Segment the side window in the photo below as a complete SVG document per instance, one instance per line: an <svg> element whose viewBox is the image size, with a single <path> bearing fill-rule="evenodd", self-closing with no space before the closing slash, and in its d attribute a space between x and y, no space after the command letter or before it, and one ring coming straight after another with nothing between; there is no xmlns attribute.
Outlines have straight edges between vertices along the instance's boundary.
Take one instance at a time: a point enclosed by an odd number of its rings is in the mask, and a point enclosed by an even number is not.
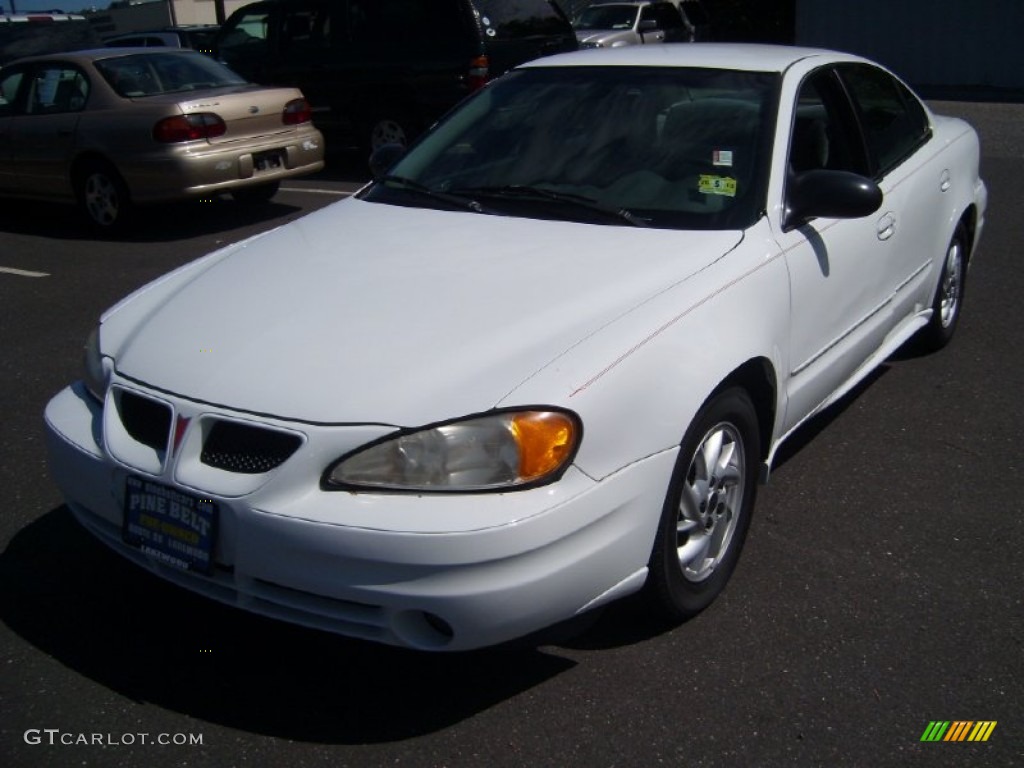
<svg viewBox="0 0 1024 768"><path fill-rule="evenodd" d="M14 114L18 92L21 85L24 79L24 70L6 71L0 79L0 117L7 116Z"/></svg>
<svg viewBox="0 0 1024 768"><path fill-rule="evenodd" d="M671 30L678 29L684 26L683 20L678 10L672 5L668 3L664 3L656 5L656 16L658 20L659 29Z"/></svg>
<svg viewBox="0 0 1024 768"><path fill-rule="evenodd" d="M460 4L446 0L351 0L349 25L353 41L362 44L370 43L379 46L380 55L391 57L396 49L396 41L402 41L396 50L409 54L415 50L429 50L436 56L438 40L446 42L459 38L467 32L464 22L459 16Z"/></svg>
<svg viewBox="0 0 1024 768"><path fill-rule="evenodd" d="M329 4L320 4L307 7L300 6L294 9L286 10L282 17L281 36L281 50L287 52L329 48L331 35Z"/></svg>
<svg viewBox="0 0 1024 768"><path fill-rule="evenodd" d="M919 101L898 81L887 73L869 65L848 65L841 68L841 74L858 109L866 139L878 165L878 172L883 175L898 165L930 137L930 128L925 111Z"/></svg>
<svg viewBox="0 0 1024 768"><path fill-rule="evenodd" d="M30 114L59 114L80 111L84 107L87 96L87 81L76 69L53 65L39 68L33 75L28 96L26 112Z"/></svg>
<svg viewBox="0 0 1024 768"><path fill-rule="evenodd" d="M228 55L242 53L249 55L263 53L269 53L268 37L269 31L270 11L264 8L247 12L233 18L231 27L224 32L218 42L219 52L223 55Z"/></svg>
<svg viewBox="0 0 1024 768"><path fill-rule="evenodd" d="M796 173L819 169L842 170L863 174L868 173L868 166L855 131L855 118L848 101L832 69L822 69L810 75L801 85L793 117L789 154L789 167Z"/></svg>

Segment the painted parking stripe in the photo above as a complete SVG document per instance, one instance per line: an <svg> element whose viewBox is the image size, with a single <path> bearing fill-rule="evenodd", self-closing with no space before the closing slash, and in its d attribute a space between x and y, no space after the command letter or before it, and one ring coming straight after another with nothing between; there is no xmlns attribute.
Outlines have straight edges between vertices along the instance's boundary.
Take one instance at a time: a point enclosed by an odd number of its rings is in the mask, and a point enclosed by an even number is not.
<svg viewBox="0 0 1024 768"><path fill-rule="evenodd" d="M49 273L32 271L0 266L0 273L5 273L17 275L25 277L31 277L36 278L49 276Z"/></svg>

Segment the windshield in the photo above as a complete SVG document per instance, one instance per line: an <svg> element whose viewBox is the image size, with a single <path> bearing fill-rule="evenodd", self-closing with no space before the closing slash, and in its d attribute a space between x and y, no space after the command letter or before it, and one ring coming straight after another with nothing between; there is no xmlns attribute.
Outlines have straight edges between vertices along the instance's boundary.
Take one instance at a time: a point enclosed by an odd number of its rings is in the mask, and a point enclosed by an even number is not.
<svg viewBox="0 0 1024 768"><path fill-rule="evenodd" d="M363 195L366 200L411 206L457 208L484 213L668 228L731 229L748 227L764 210L768 159L779 75L703 69L636 67L562 67L521 69L499 79L464 104L426 136Z"/></svg>
<svg viewBox="0 0 1024 768"><path fill-rule="evenodd" d="M633 29L640 7L635 5L613 5L591 6L583 11L573 26L579 30L626 30Z"/></svg>
<svg viewBox="0 0 1024 768"><path fill-rule="evenodd" d="M129 98L245 84L245 80L226 67L207 56L196 52L148 52L98 60L95 66L120 96Z"/></svg>

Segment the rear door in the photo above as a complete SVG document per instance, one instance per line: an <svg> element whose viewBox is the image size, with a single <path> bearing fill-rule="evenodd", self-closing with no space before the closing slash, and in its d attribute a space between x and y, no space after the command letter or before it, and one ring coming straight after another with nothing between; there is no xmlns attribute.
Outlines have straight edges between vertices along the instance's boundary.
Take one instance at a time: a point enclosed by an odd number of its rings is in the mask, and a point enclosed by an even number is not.
<svg viewBox="0 0 1024 768"><path fill-rule="evenodd" d="M22 110L23 92L22 85L27 83L26 68L22 66L4 69L0 74L0 192L11 192L17 189L16 175L14 171L11 135L16 119L16 115Z"/></svg>
<svg viewBox="0 0 1024 768"><path fill-rule="evenodd" d="M75 145L77 124L88 97L88 80L77 68L69 64L56 61L37 64L26 73L23 107L10 121L7 139L10 147L11 167L20 193L50 197L71 194L69 167Z"/></svg>
<svg viewBox="0 0 1024 768"><path fill-rule="evenodd" d="M925 290L924 282L933 279L934 271L929 269L934 259L944 254L949 225L947 219L951 205L945 198L952 185L949 168L937 164L937 151L924 150L931 137L931 126L924 109L913 94L889 73L868 64L848 64L838 70L856 106L875 169L874 178L885 194L885 204L877 217L879 230L884 236L889 285L893 298L894 319L898 320L915 310L915 304Z"/></svg>

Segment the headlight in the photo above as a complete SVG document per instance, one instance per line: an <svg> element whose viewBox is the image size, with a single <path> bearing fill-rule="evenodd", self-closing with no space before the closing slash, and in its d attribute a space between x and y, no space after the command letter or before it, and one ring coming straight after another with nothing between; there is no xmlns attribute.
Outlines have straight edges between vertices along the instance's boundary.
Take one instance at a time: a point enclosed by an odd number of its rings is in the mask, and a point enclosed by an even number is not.
<svg viewBox="0 0 1024 768"><path fill-rule="evenodd" d="M83 350L83 378L88 391L101 402L104 400L109 380L109 374L100 350L99 339L99 328L97 327L89 334Z"/></svg>
<svg viewBox="0 0 1024 768"><path fill-rule="evenodd" d="M531 487L558 479L569 465L578 446L582 431L577 418L568 412L548 409L499 412L448 423L387 438L344 457L327 470L325 488L361 488L369 490L457 492L464 491L509 490Z"/></svg>

